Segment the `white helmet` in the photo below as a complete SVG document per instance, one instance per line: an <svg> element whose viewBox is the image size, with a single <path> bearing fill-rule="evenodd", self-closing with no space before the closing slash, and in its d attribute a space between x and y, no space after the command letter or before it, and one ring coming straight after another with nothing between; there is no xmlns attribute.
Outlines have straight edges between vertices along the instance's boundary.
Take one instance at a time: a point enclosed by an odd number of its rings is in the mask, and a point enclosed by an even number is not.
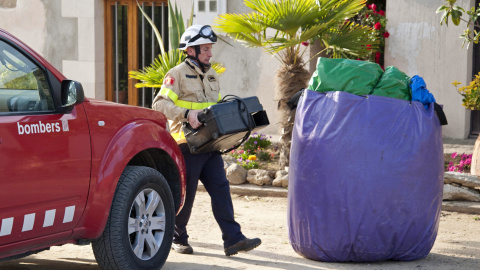
<svg viewBox="0 0 480 270"><path fill-rule="evenodd" d="M193 25L188 27L182 35L180 40L179 49L184 51L188 47L204 44L212 44L216 43L217 39L216 35L213 31L210 25Z"/></svg>

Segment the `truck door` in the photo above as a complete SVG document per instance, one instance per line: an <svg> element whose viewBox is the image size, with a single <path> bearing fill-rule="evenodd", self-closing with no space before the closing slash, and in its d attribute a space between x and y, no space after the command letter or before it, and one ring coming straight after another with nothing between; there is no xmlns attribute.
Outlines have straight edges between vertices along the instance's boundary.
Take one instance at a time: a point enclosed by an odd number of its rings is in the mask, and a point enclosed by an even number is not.
<svg viewBox="0 0 480 270"><path fill-rule="evenodd" d="M48 235L61 234L72 229L78 221L84 209L88 191L90 176L91 157L90 138L85 113L81 104L76 106L70 114L56 113L51 91L61 91L55 88L59 83L51 84L52 76L48 76L48 70L30 56L7 40L0 40L0 240L0 246L6 244Z"/></svg>

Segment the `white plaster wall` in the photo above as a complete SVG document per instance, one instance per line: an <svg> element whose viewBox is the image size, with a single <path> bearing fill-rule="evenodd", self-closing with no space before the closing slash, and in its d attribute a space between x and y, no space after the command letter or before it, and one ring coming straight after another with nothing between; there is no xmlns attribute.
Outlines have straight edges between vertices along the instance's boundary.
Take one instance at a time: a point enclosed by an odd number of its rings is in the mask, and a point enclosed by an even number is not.
<svg viewBox="0 0 480 270"><path fill-rule="evenodd" d="M267 114L271 124L259 132L264 134L275 135L278 133L278 125L276 124L279 120L277 114L274 87L275 72L280 65L278 61L269 54L265 53L262 48L247 48L227 37L222 37L235 47L233 47L222 42L218 42L214 47L213 52L215 60L222 63L226 67L226 71L220 77L220 83L222 91L222 96L229 94L236 95L240 97L244 97L257 96Z"/></svg>
<svg viewBox="0 0 480 270"><path fill-rule="evenodd" d="M78 58L71 60L63 60L63 73L67 78L76 80L82 83L86 96L101 99L105 99L105 63L104 32L104 0L84 0L80 1L72 0L61 0L61 12L62 17L78 19Z"/></svg>
<svg viewBox="0 0 480 270"><path fill-rule="evenodd" d="M20 39L41 55L64 74L67 78L76 80L82 83L86 96L101 99L105 99L105 68L104 45L104 0L17 0L15 8L0 8L0 27L11 33Z"/></svg>
<svg viewBox="0 0 480 270"><path fill-rule="evenodd" d="M24 1L18 0L15 8L0 8L0 28L1 28L9 32L21 40L34 50L40 53L44 50L47 38L47 34L45 30L46 19L45 16L45 9L41 0L32 0Z"/></svg>
<svg viewBox="0 0 480 270"><path fill-rule="evenodd" d="M470 112L462 106L461 97L451 83L456 80L464 84L468 84L471 78L472 70L472 49L462 48L462 41L459 37L465 27L465 22L457 27L450 23L448 27L440 24L441 14L436 14L436 9L443 4L445 0L404 0L402 1L387 1L386 13L388 21L387 29L390 33L390 37L386 39L385 66L395 66L410 76L418 75L424 78L428 89L434 96L439 104L443 104L448 121L448 125L443 127L443 137L458 138L466 138L469 132L470 124ZM474 0L460 0L456 3L466 9L474 5Z"/></svg>
<svg viewBox="0 0 480 270"><path fill-rule="evenodd" d="M46 59L59 70L63 71L62 61L66 59L76 59L78 54L77 51L77 20L63 17L60 14L60 10L61 0L9 0L9 5L0 5L0 27L16 36L26 43Z"/></svg>

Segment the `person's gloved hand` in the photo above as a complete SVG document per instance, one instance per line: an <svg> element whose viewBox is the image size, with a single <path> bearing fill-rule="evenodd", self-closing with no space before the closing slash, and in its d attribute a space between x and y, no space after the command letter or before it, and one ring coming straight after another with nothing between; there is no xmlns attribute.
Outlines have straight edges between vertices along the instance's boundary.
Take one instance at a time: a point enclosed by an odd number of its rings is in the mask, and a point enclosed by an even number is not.
<svg viewBox="0 0 480 270"><path fill-rule="evenodd" d="M202 124L198 119L198 114L203 111L201 110L190 110L187 117L187 120L191 127L195 129L199 128Z"/></svg>

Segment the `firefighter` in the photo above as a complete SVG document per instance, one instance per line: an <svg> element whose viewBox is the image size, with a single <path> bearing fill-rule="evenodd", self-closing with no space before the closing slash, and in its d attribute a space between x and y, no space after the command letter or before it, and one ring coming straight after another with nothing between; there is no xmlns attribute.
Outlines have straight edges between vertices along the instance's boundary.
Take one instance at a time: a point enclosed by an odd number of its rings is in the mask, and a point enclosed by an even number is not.
<svg viewBox="0 0 480 270"><path fill-rule="evenodd" d="M193 249L188 242L188 235L186 227L190 217L199 180L202 182L211 199L212 212L221 230L224 244L224 249L226 256L234 255L241 251L250 251L261 244L261 240L257 238L249 239L242 234L240 226L235 220L233 206L228 181L225 174L223 160L220 154L213 152L197 154L192 154L188 147L181 127L183 122L188 122L194 129L198 128L203 124L197 119L198 114L204 108L217 103L220 99L220 88L217 73L211 68L210 59L212 55L212 46L217 42L217 36L209 25L193 25L187 29L181 37L179 48L186 51L187 57L185 61L170 70L166 75L159 93L154 99L153 108L165 114L171 123L170 128L171 133L179 145L185 160L187 175L187 187L184 207L176 218L172 249L179 253L186 254L193 254Z"/></svg>

